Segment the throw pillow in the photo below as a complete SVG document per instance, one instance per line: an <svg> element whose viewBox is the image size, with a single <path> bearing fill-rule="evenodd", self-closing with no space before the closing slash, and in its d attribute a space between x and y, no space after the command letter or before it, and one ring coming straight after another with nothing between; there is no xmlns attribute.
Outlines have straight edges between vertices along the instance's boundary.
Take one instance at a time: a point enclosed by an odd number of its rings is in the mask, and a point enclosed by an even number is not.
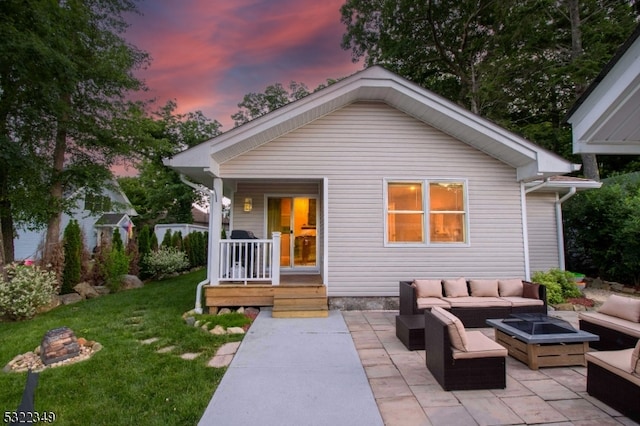
<svg viewBox="0 0 640 426"><path fill-rule="evenodd" d="M539 299L539 288L540 284L534 283L523 282L523 292L522 297L526 298L535 299Z"/></svg>
<svg viewBox="0 0 640 426"><path fill-rule="evenodd" d="M639 363L640 355L640 339L636 344L636 345L633 352L632 352L630 373L634 373L640 374L640 361Z"/></svg>
<svg viewBox="0 0 640 426"><path fill-rule="evenodd" d="M481 280L471 279L470 282L471 296L478 297L499 297L498 288L498 280Z"/></svg>
<svg viewBox="0 0 640 426"><path fill-rule="evenodd" d="M628 320L636 323L640 322L640 299L636 299L612 294L605 302L598 311L601 313Z"/></svg>
<svg viewBox="0 0 640 426"><path fill-rule="evenodd" d="M442 297L442 285L441 280L435 280L417 279L412 283L416 289L417 295L418 298L435 297Z"/></svg>
<svg viewBox="0 0 640 426"><path fill-rule="evenodd" d="M508 279L504 280L498 280L499 292L500 296L505 297L523 297L523 284L521 279Z"/></svg>
<svg viewBox="0 0 640 426"><path fill-rule="evenodd" d="M444 284L445 294L446 297L460 297L469 296L467 286L466 280L462 277L454 280L450 279L444 280Z"/></svg>
<svg viewBox="0 0 640 426"><path fill-rule="evenodd" d="M450 340L453 347L462 351L467 351L467 338L465 329L460 319L448 311L439 307L433 307L430 312L447 325Z"/></svg>

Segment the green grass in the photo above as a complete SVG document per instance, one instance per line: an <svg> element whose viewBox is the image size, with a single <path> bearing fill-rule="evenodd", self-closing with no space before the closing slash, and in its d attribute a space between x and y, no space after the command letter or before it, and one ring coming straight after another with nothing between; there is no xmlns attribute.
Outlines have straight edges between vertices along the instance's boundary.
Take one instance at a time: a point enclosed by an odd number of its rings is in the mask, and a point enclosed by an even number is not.
<svg viewBox="0 0 640 426"><path fill-rule="evenodd" d="M103 349L88 360L62 367L48 368L41 372L35 395L35 407L37 411L54 411L57 416L56 425L129 425L133 424L156 425L190 425L198 422L226 370L207 367L206 363L223 343L241 340L241 335L214 336L202 330L187 326L180 315L193 308L196 284L205 278L205 271L198 271L187 275L148 284L143 288L127 291L58 308L28 321L0 323L0 368L4 367L14 356L33 350L37 347L48 330L64 326L70 327L77 336L102 343ZM0 373L0 413L18 408L26 380L26 373ZM197 352L202 354L194 360L182 360L179 355L186 352ZM157 349L171 345L176 347L171 353L158 354ZM143 345L139 341L157 336L161 340L149 345Z"/></svg>

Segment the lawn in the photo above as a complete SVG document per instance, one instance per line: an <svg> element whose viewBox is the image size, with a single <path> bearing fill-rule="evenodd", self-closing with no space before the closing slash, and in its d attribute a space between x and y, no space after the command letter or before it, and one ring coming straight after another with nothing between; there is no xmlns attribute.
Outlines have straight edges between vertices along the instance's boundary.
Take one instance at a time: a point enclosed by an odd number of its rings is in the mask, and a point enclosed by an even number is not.
<svg viewBox="0 0 640 426"><path fill-rule="evenodd" d="M61 367L44 369L41 373L35 395L35 408L37 412L52 411L57 415L56 425L129 425L133 424L154 425L190 425L198 422L226 370L207 367L207 362L225 342L241 340L241 336L214 336L200 329L187 326L181 318L183 313L193 308L196 285L206 276L203 270L177 277L147 284L143 288L119 293L60 307L28 321L0 323L0 368L4 367L14 356L33 350L37 347L48 330L64 326L70 327L77 336L101 343L104 347L89 360ZM15 410L20 402L26 379L26 373L0 373L0 412ZM178 355L189 352L201 354L194 360L183 360ZM155 344L143 345L140 341L155 337L160 339ZM161 354L156 350L169 346L175 346L172 352Z"/></svg>

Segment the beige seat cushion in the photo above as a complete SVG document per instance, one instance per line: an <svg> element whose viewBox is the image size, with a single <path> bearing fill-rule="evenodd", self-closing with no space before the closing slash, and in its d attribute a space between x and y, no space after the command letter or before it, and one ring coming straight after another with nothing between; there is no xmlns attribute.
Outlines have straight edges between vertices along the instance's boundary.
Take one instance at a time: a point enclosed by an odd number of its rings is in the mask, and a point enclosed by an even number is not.
<svg viewBox="0 0 640 426"><path fill-rule="evenodd" d="M522 297L523 293L523 284L521 279L508 279L504 280L498 280L499 293L500 297Z"/></svg>
<svg viewBox="0 0 640 426"><path fill-rule="evenodd" d="M640 386L640 375L628 372L631 356L634 348L611 351L587 352L585 355L585 361L593 363L633 383L638 386Z"/></svg>
<svg viewBox="0 0 640 426"><path fill-rule="evenodd" d="M640 322L640 299L631 298L612 294L598 310L598 312L628 320L636 323Z"/></svg>
<svg viewBox="0 0 640 426"><path fill-rule="evenodd" d="M498 279L470 279L469 285L471 292L471 296L478 297L499 297L498 284Z"/></svg>
<svg viewBox="0 0 640 426"><path fill-rule="evenodd" d="M520 297L507 297L501 296L500 298L509 302L510 302L512 307L536 306L540 306L544 305L544 301L539 299L535 299Z"/></svg>
<svg viewBox="0 0 640 426"><path fill-rule="evenodd" d="M433 307L430 312L442 322L447 325L450 340L453 347L461 351L466 351L467 339L465 329L460 319L454 315L440 307Z"/></svg>
<svg viewBox="0 0 640 426"><path fill-rule="evenodd" d="M508 353L507 349L502 346L483 334L481 331L467 331L467 351L462 351L455 349L452 352L452 358L457 359L485 358L488 357L506 357Z"/></svg>
<svg viewBox="0 0 640 426"><path fill-rule="evenodd" d="M451 307L469 308L482 307L512 307L511 302L498 297L478 297L469 296L465 297L448 297L442 298L449 303L450 303Z"/></svg>
<svg viewBox="0 0 640 426"><path fill-rule="evenodd" d="M432 307L437 306L447 309L451 307L449 303L441 298L433 297L427 297L423 298L417 298L417 309L427 309Z"/></svg>
<svg viewBox="0 0 640 426"><path fill-rule="evenodd" d="M456 279L448 279L444 280L444 288L446 297L458 297L469 296L466 281L463 277Z"/></svg>
<svg viewBox="0 0 640 426"><path fill-rule="evenodd" d="M640 323L633 322L628 320L593 311L588 311L577 314L579 319L617 331L640 339Z"/></svg>
<svg viewBox="0 0 640 426"><path fill-rule="evenodd" d="M442 297L442 284L441 280L415 279L412 285L416 288L417 298Z"/></svg>

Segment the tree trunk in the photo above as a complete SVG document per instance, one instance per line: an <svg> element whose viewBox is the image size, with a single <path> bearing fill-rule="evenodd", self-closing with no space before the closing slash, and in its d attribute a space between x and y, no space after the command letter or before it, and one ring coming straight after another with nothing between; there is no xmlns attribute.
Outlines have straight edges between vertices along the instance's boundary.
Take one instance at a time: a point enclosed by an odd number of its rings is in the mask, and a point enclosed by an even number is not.
<svg viewBox="0 0 640 426"><path fill-rule="evenodd" d="M64 162L67 140L67 132L66 127L67 115L63 113L63 116L58 123L58 128L56 132L56 136L53 157L52 173L50 191L51 200L56 206L56 213L49 218L44 248L43 259L46 263L52 258L54 250L60 240L60 229L62 212L60 208L63 200L63 184L61 179L61 175L64 169ZM64 96L65 104L70 105L70 96Z"/></svg>
<svg viewBox="0 0 640 426"><path fill-rule="evenodd" d="M13 234L14 234L11 202L9 199L9 174L6 166L2 165L0 168L0 266L14 261L14 251ZM8 134L6 124L7 114L3 112L0 124L0 135L5 136ZM7 136L7 141L9 140Z"/></svg>
<svg viewBox="0 0 640 426"><path fill-rule="evenodd" d="M577 60L583 53L582 42L580 13L579 4L579 0L566 0L569 8L569 14L571 22L571 29L572 43L571 58L572 62ZM600 181L600 176L597 162L597 158L595 154L586 154L581 154L583 166L583 174L586 178ZM580 84L576 83L575 90L576 99L580 97L586 88L584 84Z"/></svg>

